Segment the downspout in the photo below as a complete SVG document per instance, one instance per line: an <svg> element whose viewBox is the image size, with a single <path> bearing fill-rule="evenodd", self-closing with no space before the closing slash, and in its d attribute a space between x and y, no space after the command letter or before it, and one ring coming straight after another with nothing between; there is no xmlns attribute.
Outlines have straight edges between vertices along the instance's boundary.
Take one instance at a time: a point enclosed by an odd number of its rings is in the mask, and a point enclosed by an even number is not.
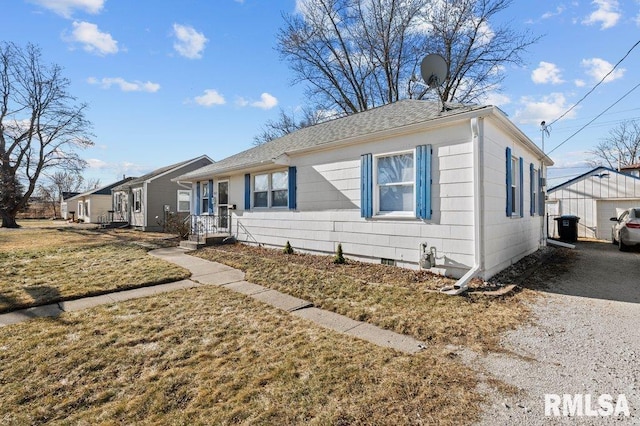
<svg viewBox="0 0 640 426"><path fill-rule="evenodd" d="M484 184L484 119L480 117L475 117L470 120L472 139L473 152L474 206L474 266L466 273L451 287L445 287L441 291L450 295L458 295L468 290L468 284L474 278L484 269L485 258L484 253Z"/></svg>

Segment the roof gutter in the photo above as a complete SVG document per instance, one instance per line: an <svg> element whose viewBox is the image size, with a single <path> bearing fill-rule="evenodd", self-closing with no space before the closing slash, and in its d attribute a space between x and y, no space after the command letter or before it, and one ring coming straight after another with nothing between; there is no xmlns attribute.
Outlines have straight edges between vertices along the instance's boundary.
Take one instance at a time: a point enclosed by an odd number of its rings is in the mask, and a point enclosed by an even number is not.
<svg viewBox="0 0 640 426"><path fill-rule="evenodd" d="M470 120L472 138L474 170L474 264L472 268L452 286L442 288L441 292L450 295L458 295L468 290L468 285L471 280L484 270L485 260L484 245L484 221L485 223L484 192L484 117L475 117Z"/></svg>

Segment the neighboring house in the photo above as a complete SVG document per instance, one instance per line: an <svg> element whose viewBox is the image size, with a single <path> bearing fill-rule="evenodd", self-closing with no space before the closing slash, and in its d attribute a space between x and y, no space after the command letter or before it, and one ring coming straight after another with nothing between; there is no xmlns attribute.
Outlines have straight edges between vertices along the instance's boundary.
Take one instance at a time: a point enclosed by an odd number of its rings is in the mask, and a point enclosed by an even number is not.
<svg viewBox="0 0 640 426"><path fill-rule="evenodd" d="M629 165L625 166L620 167L620 171L628 174L633 176L640 177L640 163L637 163Z"/></svg>
<svg viewBox="0 0 640 426"><path fill-rule="evenodd" d="M112 204L114 212L114 220L128 222L132 228L144 231L159 231L163 230L164 221L169 213L175 213L187 216L191 209L191 186L172 181L175 177L214 163L207 155L202 156L160 168L140 177L113 188L112 193Z"/></svg>
<svg viewBox="0 0 640 426"><path fill-rule="evenodd" d="M65 199L63 195L63 201L61 205L61 211L64 218L69 219L73 217L76 220L81 220L86 223L102 223L110 220L110 210L112 210L111 197L112 188L134 179L130 177L105 186L89 190L85 192L76 194ZM73 216L70 212L74 212Z"/></svg>
<svg viewBox="0 0 640 426"><path fill-rule="evenodd" d="M578 224L578 236L588 238L611 239L611 229L612 225L610 218L616 216L616 208L623 209L631 207L640 207L640 178L605 167L598 167L590 171L548 190L548 208L550 217L549 226L551 235L557 234L556 224L553 218L562 215L574 215L580 217Z"/></svg>
<svg viewBox="0 0 640 426"><path fill-rule="evenodd" d="M295 249L311 252L333 253L340 242L346 256L366 261L418 268L420 264L436 272L469 280L474 274L487 278L537 249L545 242L542 183L551 160L497 108L492 106L456 106L443 112L437 102L404 100L346 117L305 128L179 177L179 181L192 182L195 200L191 214L228 216L230 231L239 241L283 247L288 240ZM435 266L425 265L427 256Z"/></svg>
<svg viewBox="0 0 640 426"><path fill-rule="evenodd" d="M72 218L70 212L74 212L73 217L75 219L75 207L73 206L70 207L67 202L68 199L75 196L79 194L79 192L62 192L61 197L61 203L60 207L61 217L66 220Z"/></svg>

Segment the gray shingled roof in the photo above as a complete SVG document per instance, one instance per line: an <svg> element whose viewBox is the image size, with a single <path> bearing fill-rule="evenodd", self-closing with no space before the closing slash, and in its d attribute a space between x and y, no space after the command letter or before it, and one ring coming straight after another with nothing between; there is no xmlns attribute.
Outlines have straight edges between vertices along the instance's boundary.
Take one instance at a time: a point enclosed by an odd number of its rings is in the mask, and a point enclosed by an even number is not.
<svg viewBox="0 0 640 426"><path fill-rule="evenodd" d="M90 195L111 195L111 190L116 187L123 185L125 183L130 181L136 178L132 177L129 177L102 187L92 189L82 193L74 193L75 195L70 196L67 198L62 198L65 200L72 200L76 198L79 198Z"/></svg>
<svg viewBox="0 0 640 426"><path fill-rule="evenodd" d="M338 142L346 139L398 128L431 120L484 108L484 106L472 105L448 105L448 110L443 112L439 103L419 100L402 100L397 102L372 109L359 113L304 128L259 146L252 148L231 156L212 164L180 176L177 180L189 180L213 175L220 172L254 166L263 163L268 163L282 154Z"/></svg>
<svg viewBox="0 0 640 426"><path fill-rule="evenodd" d="M152 179L167 172L177 169L204 156L200 156L187 160L163 167L157 169L140 177L133 179L123 184L115 187L112 189L116 191L125 189L133 186L140 185L144 182L148 180Z"/></svg>

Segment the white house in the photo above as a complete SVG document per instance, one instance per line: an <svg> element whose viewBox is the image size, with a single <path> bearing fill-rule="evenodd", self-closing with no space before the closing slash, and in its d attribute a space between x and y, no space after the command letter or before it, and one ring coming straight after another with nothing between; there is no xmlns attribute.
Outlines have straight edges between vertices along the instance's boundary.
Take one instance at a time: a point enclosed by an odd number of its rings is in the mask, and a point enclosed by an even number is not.
<svg viewBox="0 0 640 426"><path fill-rule="evenodd" d="M611 223L610 218L616 216L616 208L623 209L634 207L640 207L640 178L605 167L598 167L588 172L552 188L548 190L548 206L550 218L562 215L574 215L580 217L578 224L578 236L588 238L611 239ZM551 234L555 231L555 221L551 220L549 226Z"/></svg>
<svg viewBox="0 0 640 426"><path fill-rule="evenodd" d="M192 183L194 198L191 214L201 218L211 215L219 219L239 241L282 247L288 240L296 250L330 254L340 242L346 256L366 261L387 263L411 268L426 267L435 272L468 279L477 275L487 278L537 249L545 242L542 181L551 160L497 108L492 106L453 106L442 112L438 103L413 100L405 100L302 129L181 176L176 180Z"/></svg>
<svg viewBox="0 0 640 426"><path fill-rule="evenodd" d="M108 185L96 188L80 193L66 193L72 195L65 198L63 195L61 205L61 214L64 219L70 219L73 215L73 219L81 220L86 223L98 223L108 221L111 208L111 189L134 179L130 177Z"/></svg>

